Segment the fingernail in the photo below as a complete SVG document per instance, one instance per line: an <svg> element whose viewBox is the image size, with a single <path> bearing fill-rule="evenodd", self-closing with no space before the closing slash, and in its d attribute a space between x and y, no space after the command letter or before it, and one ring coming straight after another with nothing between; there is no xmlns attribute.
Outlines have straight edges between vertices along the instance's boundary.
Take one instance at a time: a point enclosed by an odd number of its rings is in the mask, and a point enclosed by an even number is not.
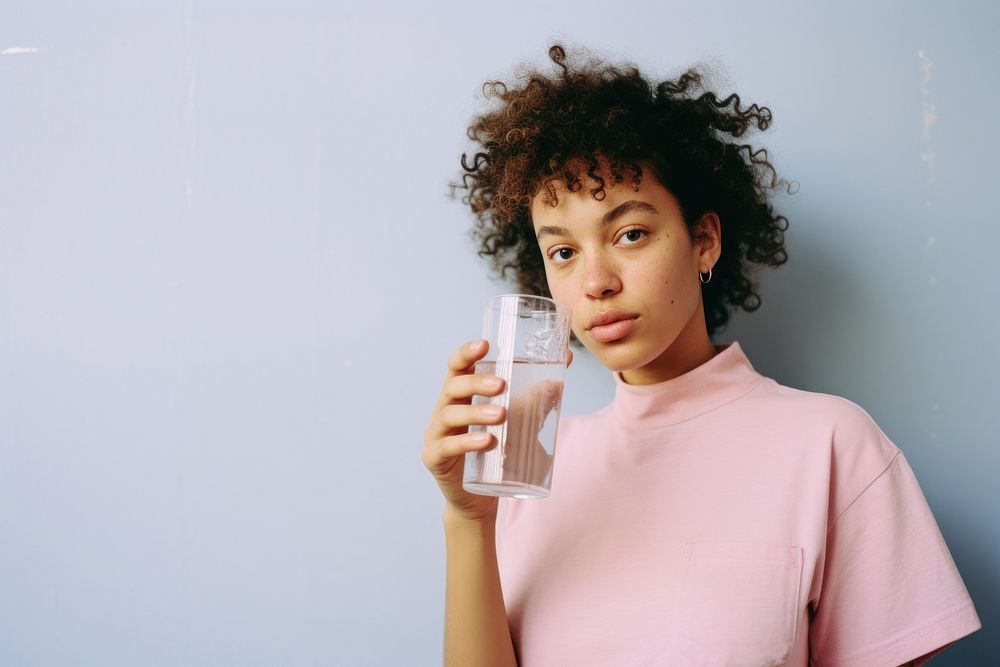
<svg viewBox="0 0 1000 667"><path fill-rule="evenodd" d="M478 432L470 435L470 439L472 442L480 444L489 441L491 435L487 432Z"/></svg>
<svg viewBox="0 0 1000 667"><path fill-rule="evenodd" d="M481 409L483 414L489 417L496 417L500 415L503 407L496 405L484 405Z"/></svg>
<svg viewBox="0 0 1000 667"><path fill-rule="evenodd" d="M479 347L483 340L470 341L472 342L467 343L466 347L468 351L473 352Z"/></svg>
<svg viewBox="0 0 1000 667"><path fill-rule="evenodd" d="M504 380L501 378L495 376L492 376L484 378L483 382L487 387L492 388L498 388L503 385Z"/></svg>

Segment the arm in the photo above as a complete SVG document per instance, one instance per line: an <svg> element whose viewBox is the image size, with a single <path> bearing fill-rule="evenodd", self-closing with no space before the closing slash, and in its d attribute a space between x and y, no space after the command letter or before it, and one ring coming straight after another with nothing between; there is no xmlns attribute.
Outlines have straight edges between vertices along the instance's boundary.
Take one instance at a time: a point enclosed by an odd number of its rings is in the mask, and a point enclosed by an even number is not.
<svg viewBox="0 0 1000 667"><path fill-rule="evenodd" d="M479 521L453 517L446 509L444 521L447 549L447 573L444 664L448 667L477 667L482 666L517 667L502 595L495 546L495 516Z"/></svg>
<svg viewBox="0 0 1000 667"><path fill-rule="evenodd" d="M487 405L470 405L473 395L493 396L503 392L503 379L474 374L475 362L485 356L488 348L486 341L475 341L462 347L450 357L445 383L424 435L423 463L433 475L445 497L444 523L447 551L447 575L444 662L447 667L517 667L501 591L495 543L495 528L498 506L498 498L468 493L462 483L465 454L492 446L495 438L489 434L469 433L470 424L484 425L502 423L506 418L506 411L490 412Z"/></svg>

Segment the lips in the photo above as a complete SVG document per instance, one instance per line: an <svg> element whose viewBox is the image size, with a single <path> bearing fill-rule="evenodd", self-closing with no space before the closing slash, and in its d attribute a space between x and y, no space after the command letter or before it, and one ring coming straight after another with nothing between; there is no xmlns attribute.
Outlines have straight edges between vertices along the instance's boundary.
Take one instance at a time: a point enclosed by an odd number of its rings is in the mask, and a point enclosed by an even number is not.
<svg viewBox="0 0 1000 667"><path fill-rule="evenodd" d="M602 343L612 342L626 337L635 327L638 316L618 309L611 309L599 313L591 320L586 329L592 338Z"/></svg>

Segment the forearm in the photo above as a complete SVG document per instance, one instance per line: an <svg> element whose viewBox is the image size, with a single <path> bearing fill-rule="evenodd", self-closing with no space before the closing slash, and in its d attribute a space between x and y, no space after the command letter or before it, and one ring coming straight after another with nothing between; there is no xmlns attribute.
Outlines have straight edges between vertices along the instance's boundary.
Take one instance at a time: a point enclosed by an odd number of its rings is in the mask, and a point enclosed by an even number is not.
<svg viewBox="0 0 1000 667"><path fill-rule="evenodd" d="M445 518L445 528L447 551L447 575L444 660L445 667L517 667L502 595L495 547L495 524L491 522L472 522Z"/></svg>

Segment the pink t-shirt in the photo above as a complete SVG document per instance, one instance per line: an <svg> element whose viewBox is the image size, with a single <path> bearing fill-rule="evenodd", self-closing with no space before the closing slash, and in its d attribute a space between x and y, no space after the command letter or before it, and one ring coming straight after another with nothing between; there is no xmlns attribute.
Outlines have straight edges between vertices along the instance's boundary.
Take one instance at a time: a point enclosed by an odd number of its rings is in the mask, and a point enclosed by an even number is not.
<svg viewBox="0 0 1000 667"><path fill-rule="evenodd" d="M948 644L982 627L978 615L910 466L902 454L865 411L847 399L785 387L755 371L737 342L716 346L718 354L700 367L667 382L644 386L627 385L616 375L615 400L596 414L561 419L549 499L500 499L498 518L498 559L508 618L520 667L671 665L892 667L915 659L918 665Z"/></svg>

